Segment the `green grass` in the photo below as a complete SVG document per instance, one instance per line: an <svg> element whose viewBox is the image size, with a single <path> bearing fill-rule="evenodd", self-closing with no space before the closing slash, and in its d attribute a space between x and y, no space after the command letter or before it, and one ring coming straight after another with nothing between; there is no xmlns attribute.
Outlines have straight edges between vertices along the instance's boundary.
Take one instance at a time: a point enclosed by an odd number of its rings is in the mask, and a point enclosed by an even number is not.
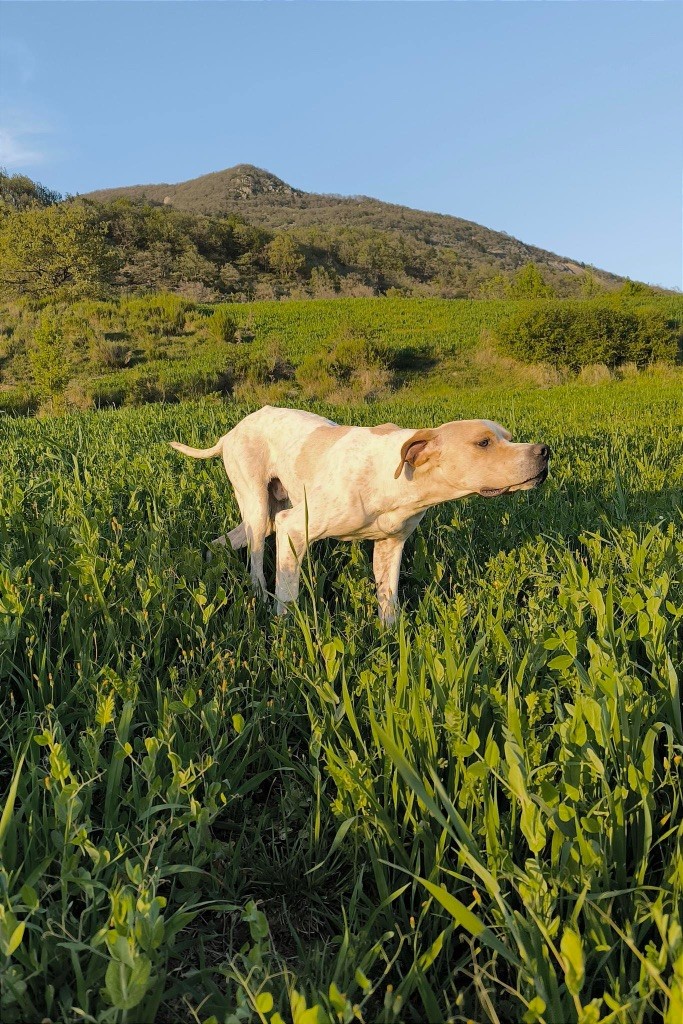
<svg viewBox="0 0 683 1024"><path fill-rule="evenodd" d="M471 499L434 509L410 542L400 585L405 614L390 632L377 622L368 546L323 542L307 563L300 612L280 622L252 598L244 557L228 551L207 564L204 545L238 517L221 465L188 461L167 448L168 439L209 444L249 410L215 400L40 420L0 419L0 769L5 797L0 819L0 968L2 1021L131 1022L339 1021L620 1022L680 1021L683 994L680 677L683 670L683 405L678 381L643 377L599 387L567 386L544 391L477 390L343 409L344 420L419 425L478 415L499 419L521 439L546 441L555 453L545 488L499 500Z"/></svg>
<svg viewBox="0 0 683 1024"><path fill-rule="evenodd" d="M374 298L238 303L220 307L188 303L185 328L178 335L147 337L143 312L165 297L151 296L112 302L76 302L52 312L55 321L62 324L66 355L58 360L60 373L67 362L71 381L58 405L110 407L195 399L211 393L229 394L245 378L248 386L269 384L268 362L274 352L294 370L309 356L328 363L330 349L350 335L361 336L379 344L394 367L394 385L426 383L428 391L440 386L475 386L491 382L500 387L537 386L539 374L495 357L489 350L490 335L500 322L518 310L527 310L535 305L530 301ZM4 313L0 349L0 409L10 413L35 411L42 402L29 356L42 312L25 306ZM683 299L679 296L662 295L643 299L618 298L614 300L623 310L651 306L679 324L683 323ZM225 309L250 340L235 344L216 341L207 325L216 308ZM98 362L97 338L106 345L112 339L131 354L130 364L120 369L108 369ZM306 400L295 381L281 382L287 400ZM50 400L42 396L43 404L50 408ZM543 309L544 299L536 302Z"/></svg>
<svg viewBox="0 0 683 1024"><path fill-rule="evenodd" d="M297 366L307 354L324 353L344 332L355 331L379 339L392 353L401 353L408 364L419 353L439 357L468 352L477 344L483 328L490 327L519 304L502 301L463 301L399 299L339 299L331 300L231 304L227 307L237 325L248 330L252 339L248 344L234 345L217 342L207 330L206 321L216 307L194 306L182 335L154 341L151 346L134 330L128 335L134 358L126 369L108 371L95 367L82 353L73 365L73 379L98 406L145 403L149 401L186 399L228 390L234 378L234 367L246 360L252 362L275 345L284 357ZM0 407L12 411L35 406L39 398L33 395L30 374L22 346L16 344L17 355L5 359L5 389L0 391ZM76 303L68 310L77 336L83 322L94 321L108 310L109 330L125 331L126 325L113 304ZM24 333L33 331L31 324L23 324Z"/></svg>

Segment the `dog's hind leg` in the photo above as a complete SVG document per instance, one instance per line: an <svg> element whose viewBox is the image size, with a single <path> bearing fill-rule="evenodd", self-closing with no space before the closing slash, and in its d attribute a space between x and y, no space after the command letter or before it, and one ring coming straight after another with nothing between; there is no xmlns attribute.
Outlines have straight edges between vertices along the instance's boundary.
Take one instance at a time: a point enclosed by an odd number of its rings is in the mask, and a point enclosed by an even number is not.
<svg viewBox="0 0 683 1024"><path fill-rule="evenodd" d="M274 488L272 480L268 487L269 499L268 519L266 537L271 535L274 531L274 520L278 512L291 507L291 502L277 480ZM248 545L245 522L241 522L239 525L225 535L215 538L212 543L225 546L229 543L233 550L238 550Z"/></svg>
<svg viewBox="0 0 683 1024"><path fill-rule="evenodd" d="M239 525L225 535L214 538L210 543L212 545L230 546L233 550L238 550L247 546L247 537L245 525L242 521ZM211 560L210 550L206 559Z"/></svg>
<svg viewBox="0 0 683 1024"><path fill-rule="evenodd" d="M244 527L249 554L251 578L255 591L267 600L268 592L264 572L264 562L265 542L269 529L270 524L267 491L260 496L250 495L243 508L241 501L240 506L244 516Z"/></svg>
<svg viewBox="0 0 683 1024"><path fill-rule="evenodd" d="M223 461L227 477L232 485L243 522L227 534L223 542L229 541L233 549L248 547L251 577L255 591L265 599L268 595L264 571L265 539L272 530L270 504L269 481L263 464L264 454L261 445L241 435L239 426L225 436L222 448Z"/></svg>
<svg viewBox="0 0 683 1024"><path fill-rule="evenodd" d="M233 550L238 550L246 546L248 542L245 524L242 522L237 527L230 531L223 540L229 542Z"/></svg>

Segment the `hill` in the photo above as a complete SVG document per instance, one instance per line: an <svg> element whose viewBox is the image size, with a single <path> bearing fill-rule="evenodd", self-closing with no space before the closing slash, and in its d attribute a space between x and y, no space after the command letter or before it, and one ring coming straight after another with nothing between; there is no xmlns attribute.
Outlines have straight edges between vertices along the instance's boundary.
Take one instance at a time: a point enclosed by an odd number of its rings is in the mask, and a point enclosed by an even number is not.
<svg viewBox="0 0 683 1024"><path fill-rule="evenodd" d="M303 233L308 241L324 242L329 230L359 229L393 233L430 247L446 249L470 266L484 263L503 271L514 271L531 262L554 275L581 276L587 268L585 264L525 243L503 232L498 232L468 220L448 215L422 211L363 196L348 196L308 193L289 185L273 174L248 164L240 165L175 184L162 183L112 188L89 193L87 197L98 202L107 202L120 198L136 199L190 213L209 215L238 215L253 225L270 230ZM605 271L593 270L596 277L606 286L619 284L624 279Z"/></svg>
<svg viewBox="0 0 683 1024"><path fill-rule="evenodd" d="M240 166L177 184L142 185L105 190L66 199L23 176L0 173L0 300L69 301L77 297L102 298L152 291L172 291L196 302L350 298L382 296L457 299L511 299L590 298L626 287L651 295L660 292L526 243L461 218L411 209L370 198L312 194L293 187L270 173L248 165Z"/></svg>

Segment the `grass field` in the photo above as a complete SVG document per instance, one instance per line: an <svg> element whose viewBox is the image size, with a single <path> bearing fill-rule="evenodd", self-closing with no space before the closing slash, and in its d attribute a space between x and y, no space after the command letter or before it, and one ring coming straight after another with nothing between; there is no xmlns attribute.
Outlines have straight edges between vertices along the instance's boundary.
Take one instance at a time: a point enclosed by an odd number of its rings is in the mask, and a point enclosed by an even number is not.
<svg viewBox="0 0 683 1024"><path fill-rule="evenodd" d="M89 400L99 407L194 398L231 389L236 370L247 359L253 368L275 347L295 368L307 354L325 354L330 344L349 331L378 339L393 353L404 353L406 361L425 353L434 359L469 353L478 342L482 329L492 327L520 303L400 299L339 299L317 301L267 302L234 304L224 307L239 328L249 332L250 344L226 344L213 338L206 325L217 307L190 305L184 330L172 336L149 338L138 322L129 327L130 311L125 303L81 303L72 305L66 313L66 333L77 342L70 374L81 402ZM4 382L0 388L0 409L32 411L41 401L32 382L26 352L41 315L39 311L23 310L22 314L0 316L12 339L0 348L0 367ZM81 339L94 333L101 336L121 338L133 354L129 365L121 370L95 366ZM677 305L672 315L682 315Z"/></svg>
<svg viewBox="0 0 683 1024"><path fill-rule="evenodd" d="M270 399L299 403L311 396L299 374L306 357L328 363L331 348L350 337L368 339L380 345L394 368L392 387L427 381L427 393L442 384L449 388L494 384L501 387L538 385L538 375L521 364L498 358L491 350L491 332L517 311L544 307L545 301L368 298L227 304L221 307L186 303L182 327L160 326L154 295L106 302L83 301L61 306L34 308L29 304L0 310L0 412L32 412L41 406L49 412L56 397L58 408L108 407L196 399L211 393L231 394L240 384L270 386L279 381ZM36 332L46 315L58 333L48 376L62 377L59 395L42 395L31 359ZM609 299L621 310L654 308L680 327L683 322L683 298L677 294ZM217 309L227 313L247 341L233 343L217 340L210 327ZM102 352L117 346L129 359L128 365L117 369L102 362ZM330 381L309 392L327 399L340 388ZM591 306L579 300L568 300L568 306ZM286 372L273 372L277 363L286 364ZM161 300L180 302L177 296L161 296ZM338 404L349 404L347 392Z"/></svg>
<svg viewBox="0 0 683 1024"><path fill-rule="evenodd" d="M248 410L218 400L40 420L0 419L0 769L5 797L0 824L0 1018L4 1022L271 1022L518 1022L632 1024L683 1019L681 676L683 672L683 407L680 376L520 393L491 389L335 410L335 419L423 426L472 415L499 419L521 440L547 441L555 451L549 482L540 490L496 500L471 499L432 510L408 546L400 589L405 611L395 629L383 630L376 617L368 546L324 542L307 563L300 613L278 621L251 596L244 557L229 551L206 563L205 544L238 517L220 464L187 461L167 448L168 439L208 445Z"/></svg>

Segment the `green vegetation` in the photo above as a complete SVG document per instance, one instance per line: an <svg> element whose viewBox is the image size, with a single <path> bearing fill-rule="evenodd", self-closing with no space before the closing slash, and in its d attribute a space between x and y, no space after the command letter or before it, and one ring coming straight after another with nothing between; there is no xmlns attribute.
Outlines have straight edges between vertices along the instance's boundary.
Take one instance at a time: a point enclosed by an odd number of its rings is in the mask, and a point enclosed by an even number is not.
<svg viewBox="0 0 683 1024"><path fill-rule="evenodd" d="M64 200L55 193L24 177L0 173L0 285L4 294L54 299L95 298L152 290L177 292L194 301L235 301L346 296L401 295L454 298L517 298L587 296L617 289L623 279L562 258L465 220L407 209L368 199L308 195L255 168L237 168L184 186L115 190Z"/></svg>
<svg viewBox="0 0 683 1024"><path fill-rule="evenodd" d="M94 207L73 203L33 208L5 215L0 221L0 280L5 294L46 298L62 295L69 296L98 293L111 284L117 263L116 254L106 242L107 226Z"/></svg>
<svg viewBox="0 0 683 1024"><path fill-rule="evenodd" d="M100 301L25 302L6 305L0 342L0 409L23 412L181 400L213 393L230 394L242 400L299 403L313 397L341 404L388 396L407 386L423 395L448 392L464 386L533 387L555 385L572 375L566 366L583 367L602 381L653 362L675 362L683 320L683 299L677 296L616 294L607 300L505 300L453 301L397 298L320 300L210 305L193 303L174 293L155 293Z"/></svg>
<svg viewBox="0 0 683 1024"><path fill-rule="evenodd" d="M482 1021L534 1024L678 1024L683 1012L682 720L683 612L681 333L683 299L581 267L470 223L366 200L307 195L252 167L176 185L68 201L27 178L0 174L0 773L0 1015L5 1022L296 1024ZM499 502L474 499L433 510L408 548L401 587L405 610L395 630L377 622L368 546L324 543L307 559L302 604L289 619L276 621L251 595L244 557L225 549L207 563L206 544L239 516L220 465L183 461L166 445L173 437L205 446L264 401L316 408L344 422L425 425L477 415L499 419L520 438L546 441L556 452L546 487ZM179 403L105 412L104 406Z"/></svg>
<svg viewBox="0 0 683 1024"><path fill-rule="evenodd" d="M597 362L610 367L630 362L640 367L657 360L674 363L680 356L683 331L680 317L672 317L654 301L648 305L629 308L610 299L583 303L556 302L530 305L519 308L497 326L495 332L502 347L513 356L528 362L547 362L574 370Z"/></svg>
<svg viewBox="0 0 683 1024"><path fill-rule="evenodd" d="M549 390L451 389L442 401L406 391L392 401L326 411L345 421L428 425L459 417L487 415L507 424L519 439L545 440L554 450L551 478L541 490L498 500L471 499L432 510L409 546L400 588L406 612L394 631L377 622L368 546L325 542L310 557L299 614L277 621L252 597L244 557L224 550L207 564L206 544L239 516L220 465L178 458L166 441L208 444L250 410L222 400L38 419L0 418L0 766L4 800L0 818L0 995L3 1024L30 1020L124 1022L423 1022L464 1021L632 1024L680 1020L683 995L682 727L680 682L683 665L683 545L680 380L642 376L597 388L571 383Z"/></svg>

